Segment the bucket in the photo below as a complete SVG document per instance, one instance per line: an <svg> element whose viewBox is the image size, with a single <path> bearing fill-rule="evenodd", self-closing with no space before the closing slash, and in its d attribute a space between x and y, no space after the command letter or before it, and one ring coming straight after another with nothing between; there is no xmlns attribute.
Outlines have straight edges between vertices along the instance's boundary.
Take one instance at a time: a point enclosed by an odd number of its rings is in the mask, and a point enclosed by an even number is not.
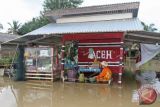
<svg viewBox="0 0 160 107"><path fill-rule="evenodd" d="M79 79L78 77L79 82L85 82L85 77L83 73L82 73L80 74L79 75Z"/></svg>
<svg viewBox="0 0 160 107"><path fill-rule="evenodd" d="M77 81L76 80L76 72L72 70L68 70L67 73L68 81L73 82Z"/></svg>

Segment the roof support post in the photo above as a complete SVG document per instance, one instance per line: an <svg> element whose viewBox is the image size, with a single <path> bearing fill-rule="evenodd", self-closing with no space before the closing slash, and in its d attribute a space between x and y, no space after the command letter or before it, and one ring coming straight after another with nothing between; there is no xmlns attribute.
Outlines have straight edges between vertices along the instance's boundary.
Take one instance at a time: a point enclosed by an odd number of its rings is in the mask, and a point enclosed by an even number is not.
<svg viewBox="0 0 160 107"><path fill-rule="evenodd" d="M65 42L63 41L62 45L61 49L62 47L61 51L62 55L61 53L61 77L63 83L65 79L64 76L64 62L65 64L64 58L64 54L65 46Z"/></svg>
<svg viewBox="0 0 160 107"><path fill-rule="evenodd" d="M16 69L15 80L18 81L24 81L25 79L25 72L24 59L24 46L23 45L19 45L18 48L17 60L15 61L17 61L16 65Z"/></svg>

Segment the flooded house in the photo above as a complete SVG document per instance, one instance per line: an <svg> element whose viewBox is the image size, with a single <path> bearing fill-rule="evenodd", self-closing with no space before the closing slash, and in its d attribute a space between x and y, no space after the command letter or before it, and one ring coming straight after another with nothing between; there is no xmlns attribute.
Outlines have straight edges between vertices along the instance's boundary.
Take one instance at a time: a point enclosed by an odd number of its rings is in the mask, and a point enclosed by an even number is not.
<svg viewBox="0 0 160 107"><path fill-rule="evenodd" d="M4 33L0 33L0 39L1 37L0 42L0 55L4 56L3 55L5 56L6 54L7 56L11 54L12 51L13 53L14 49L15 51L14 46L8 44L1 46L1 44L7 41L9 41L17 38L19 36L17 35L10 34Z"/></svg>
<svg viewBox="0 0 160 107"><path fill-rule="evenodd" d="M15 52L16 47L8 44L6 44L2 46L1 44L4 42L14 39L18 37L18 35L9 34L5 33L0 33L0 76L3 76L4 74L5 69L9 67L11 65L8 63L11 58Z"/></svg>
<svg viewBox="0 0 160 107"><path fill-rule="evenodd" d="M159 33L149 32L144 31L141 22L138 18L139 2L133 2L129 3L124 3L94 6L76 8L64 9L60 9L52 11L46 11L45 16L50 20L50 24L44 26L16 39L14 39L3 44L8 43L19 47L17 51L18 52L17 57L18 65L16 73L16 80L48 80L52 81L58 77L64 81L81 82L92 82L92 80L88 78L98 75L101 71L101 67L100 62L106 61L109 67L113 74L118 75L117 82L122 84L122 77L125 68L128 63L125 63L126 56L125 55L126 50L131 50L132 46L136 43L146 43L153 44L160 43Z"/></svg>

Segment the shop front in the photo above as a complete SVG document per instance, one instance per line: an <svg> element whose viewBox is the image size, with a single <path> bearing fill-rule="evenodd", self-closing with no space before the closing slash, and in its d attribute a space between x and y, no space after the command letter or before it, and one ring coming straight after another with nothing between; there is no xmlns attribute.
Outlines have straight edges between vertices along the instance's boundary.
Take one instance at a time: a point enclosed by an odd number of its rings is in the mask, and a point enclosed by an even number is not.
<svg viewBox="0 0 160 107"><path fill-rule="evenodd" d="M54 80L56 76L60 75L61 67L61 63L59 55L60 50L58 45L44 45L30 44L32 45L25 46L25 50L24 54L25 60L25 79L28 80L47 80L52 81Z"/></svg>
<svg viewBox="0 0 160 107"><path fill-rule="evenodd" d="M91 82L90 79L99 75L102 70L101 62L106 61L108 64L108 66L111 70L113 74L115 74L119 75L119 77L118 82L121 83L121 78L123 71L123 34L125 33L121 32L115 32L113 33L98 33L78 34L68 34L63 36L63 40L65 48L64 51L64 71L65 77L64 77L66 81L88 82ZM84 77L80 79L81 76L83 76ZM78 69L75 68L77 67Z"/></svg>

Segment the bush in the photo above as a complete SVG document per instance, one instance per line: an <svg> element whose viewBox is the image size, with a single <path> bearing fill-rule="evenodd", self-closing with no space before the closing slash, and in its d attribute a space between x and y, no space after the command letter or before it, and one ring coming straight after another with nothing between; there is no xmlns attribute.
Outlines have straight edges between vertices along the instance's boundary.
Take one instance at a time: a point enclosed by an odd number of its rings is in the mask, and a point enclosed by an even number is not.
<svg viewBox="0 0 160 107"><path fill-rule="evenodd" d="M0 65L10 65L12 62L12 57L4 57L0 58Z"/></svg>

